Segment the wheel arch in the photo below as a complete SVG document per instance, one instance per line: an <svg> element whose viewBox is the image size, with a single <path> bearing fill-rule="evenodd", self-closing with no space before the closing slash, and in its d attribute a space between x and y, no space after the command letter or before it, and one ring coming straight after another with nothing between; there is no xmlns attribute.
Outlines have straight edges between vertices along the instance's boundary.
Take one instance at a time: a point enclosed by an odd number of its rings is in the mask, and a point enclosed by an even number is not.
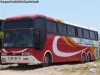
<svg viewBox="0 0 100 75"><path fill-rule="evenodd" d="M44 54L43 58L43 62L44 62L44 58L47 53L49 53L51 57L51 64L53 61L53 56L50 50L47 50Z"/></svg>
<svg viewBox="0 0 100 75"><path fill-rule="evenodd" d="M91 58L92 58L92 54L89 50L87 53L87 58L89 53Z"/></svg>
<svg viewBox="0 0 100 75"><path fill-rule="evenodd" d="M82 51L81 54L81 59L82 61L82 56L84 53L87 60L87 56L85 51Z"/></svg>

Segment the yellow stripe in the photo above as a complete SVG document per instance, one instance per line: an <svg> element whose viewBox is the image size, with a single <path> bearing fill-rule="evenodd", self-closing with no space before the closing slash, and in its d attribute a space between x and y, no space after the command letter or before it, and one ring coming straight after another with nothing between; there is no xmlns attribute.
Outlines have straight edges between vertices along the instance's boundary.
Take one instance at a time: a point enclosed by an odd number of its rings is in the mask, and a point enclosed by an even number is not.
<svg viewBox="0 0 100 75"><path fill-rule="evenodd" d="M63 22L65 21L61 20L60 19L61 23L65 23Z"/></svg>
<svg viewBox="0 0 100 75"><path fill-rule="evenodd" d="M4 34L1 30L0 32L0 38L2 35L2 39L4 37L3 33Z"/></svg>
<svg viewBox="0 0 100 75"><path fill-rule="evenodd" d="M0 20L5 20L5 18L0 18Z"/></svg>
<svg viewBox="0 0 100 75"><path fill-rule="evenodd" d="M54 21L57 21L56 17L55 19L54 17Z"/></svg>
<svg viewBox="0 0 100 75"><path fill-rule="evenodd" d="M71 42L75 45L78 46L83 46L78 44L70 37L68 37Z"/></svg>
<svg viewBox="0 0 100 75"><path fill-rule="evenodd" d="M94 42L91 47L90 46L92 53L93 55L95 50Z"/></svg>
<svg viewBox="0 0 100 75"><path fill-rule="evenodd" d="M62 36L63 40L67 43L66 44L72 47L76 47L74 46L67 41L66 38L67 37Z"/></svg>

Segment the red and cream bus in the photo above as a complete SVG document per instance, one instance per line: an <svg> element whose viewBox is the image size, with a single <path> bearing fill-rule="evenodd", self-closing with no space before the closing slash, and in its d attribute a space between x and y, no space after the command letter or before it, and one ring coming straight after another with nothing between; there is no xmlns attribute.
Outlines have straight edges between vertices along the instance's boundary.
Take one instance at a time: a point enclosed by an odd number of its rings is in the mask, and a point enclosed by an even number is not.
<svg viewBox="0 0 100 75"><path fill-rule="evenodd" d="M3 33L2 28L2 24L5 19L4 18L0 18L0 65L1 63L1 55L2 43Z"/></svg>
<svg viewBox="0 0 100 75"><path fill-rule="evenodd" d="M32 15L22 15L6 18L3 29L4 31L4 36L2 46L2 53L1 60L2 58L2 63L16 63L19 65L32 64L36 65L37 64L41 64L44 66L48 66L52 64L52 63L63 62L75 61L88 62L92 60L94 60L98 58L99 49L98 32L95 28L89 28L66 22L65 22L61 20L49 17L44 15L38 14L34 14Z"/></svg>

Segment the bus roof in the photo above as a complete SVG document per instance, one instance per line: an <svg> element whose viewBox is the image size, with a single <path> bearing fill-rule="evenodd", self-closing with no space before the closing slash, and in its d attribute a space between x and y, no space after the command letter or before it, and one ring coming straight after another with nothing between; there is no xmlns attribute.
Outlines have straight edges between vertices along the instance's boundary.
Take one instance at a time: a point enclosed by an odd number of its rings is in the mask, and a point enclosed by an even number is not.
<svg viewBox="0 0 100 75"><path fill-rule="evenodd" d="M98 31L96 28L92 27L87 27L80 25L71 23L61 20L54 18L50 17L40 14L25 14L23 15L19 15L7 18L5 19L7 20L11 20L24 18L30 18L41 17L45 17L46 19L58 22L68 24L74 26L75 26L86 29L91 30Z"/></svg>
<svg viewBox="0 0 100 75"><path fill-rule="evenodd" d="M0 20L5 20L5 18L0 18Z"/></svg>

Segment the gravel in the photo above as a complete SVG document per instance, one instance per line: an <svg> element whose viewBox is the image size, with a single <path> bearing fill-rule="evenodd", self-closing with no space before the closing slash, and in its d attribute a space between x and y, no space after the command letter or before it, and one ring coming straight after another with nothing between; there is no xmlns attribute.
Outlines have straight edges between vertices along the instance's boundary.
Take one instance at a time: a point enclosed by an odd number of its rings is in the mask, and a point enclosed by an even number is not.
<svg viewBox="0 0 100 75"><path fill-rule="evenodd" d="M20 67L16 64L6 65L0 65L0 75L67 75L67 74L66 74L62 72L64 69L73 67L82 66L89 64L89 65L92 64L96 64L93 62L91 62L89 63L82 64L78 63L74 63L76 64L70 63L66 63L54 64L51 66L46 67L42 67L39 65L31 65L24 67ZM80 75L80 73L78 70L76 73L72 73L68 74L68 75ZM84 73L83 75L85 75Z"/></svg>

